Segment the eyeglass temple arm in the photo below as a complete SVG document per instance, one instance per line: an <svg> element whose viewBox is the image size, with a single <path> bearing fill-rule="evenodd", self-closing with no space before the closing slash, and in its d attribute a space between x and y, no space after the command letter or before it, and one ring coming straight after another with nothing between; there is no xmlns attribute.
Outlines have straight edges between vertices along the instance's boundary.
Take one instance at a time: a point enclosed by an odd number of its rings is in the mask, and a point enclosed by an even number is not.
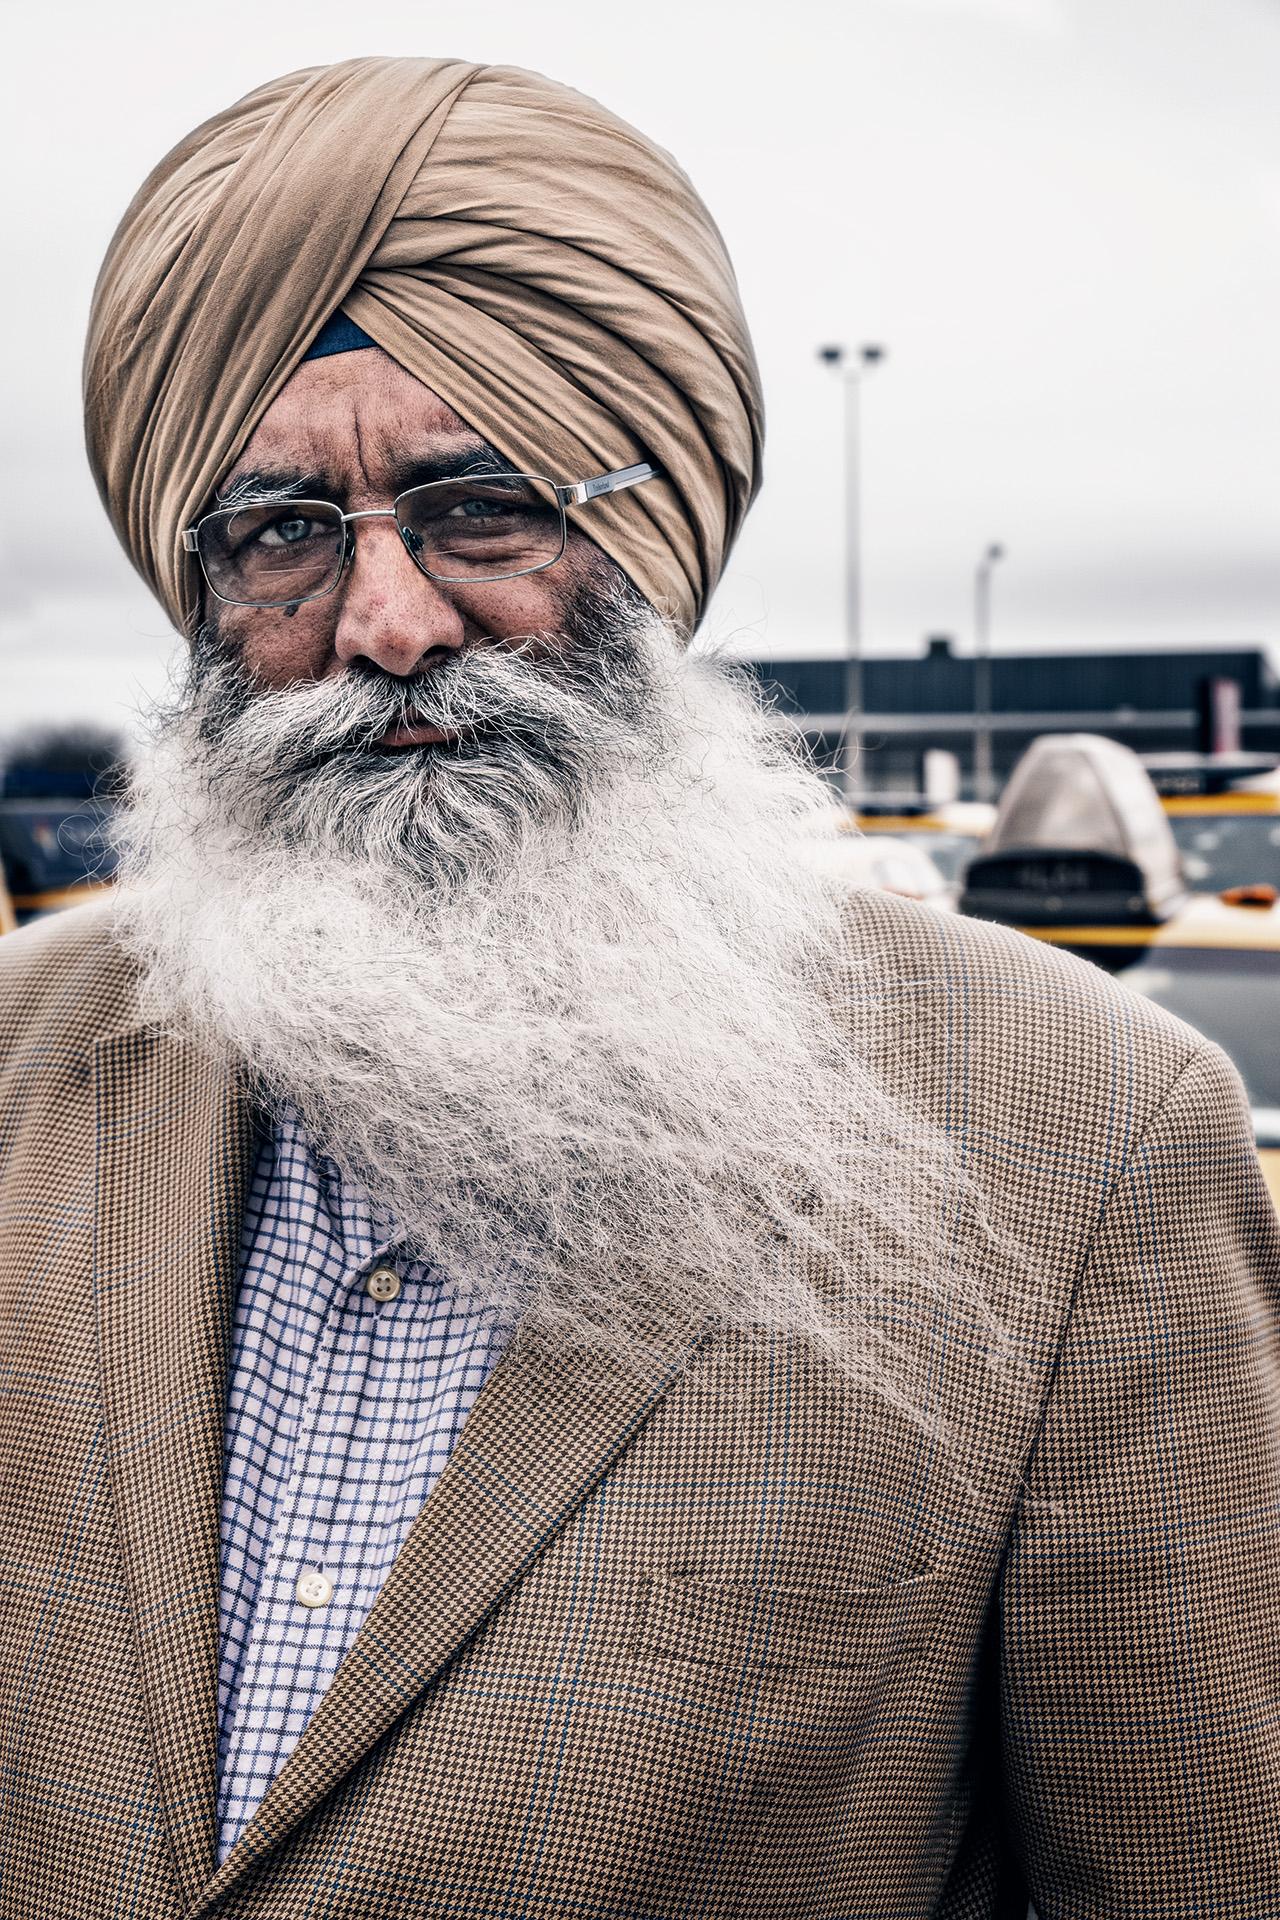
<svg viewBox="0 0 1280 1920"><path fill-rule="evenodd" d="M575 483L556 486L556 494L563 506L582 505L595 498L625 490L650 479L663 477L660 470L648 463L644 462Z"/></svg>

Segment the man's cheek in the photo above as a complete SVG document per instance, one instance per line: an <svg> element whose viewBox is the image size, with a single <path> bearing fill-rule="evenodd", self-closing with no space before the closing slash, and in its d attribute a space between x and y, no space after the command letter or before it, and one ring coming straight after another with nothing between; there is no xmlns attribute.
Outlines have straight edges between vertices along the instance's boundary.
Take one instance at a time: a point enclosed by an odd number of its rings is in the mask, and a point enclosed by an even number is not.
<svg viewBox="0 0 1280 1920"><path fill-rule="evenodd" d="M557 650L570 608L588 580L584 557L572 541L558 565L529 576L466 591L455 591L455 603L471 629L501 644L517 645L533 659ZM593 554L599 551L586 542Z"/></svg>
<svg viewBox="0 0 1280 1920"><path fill-rule="evenodd" d="M291 619L282 610L248 620L234 615L234 611L219 624L225 647L238 657L243 667L261 689L272 692L301 681L316 680L341 669L330 643L328 623L305 606Z"/></svg>

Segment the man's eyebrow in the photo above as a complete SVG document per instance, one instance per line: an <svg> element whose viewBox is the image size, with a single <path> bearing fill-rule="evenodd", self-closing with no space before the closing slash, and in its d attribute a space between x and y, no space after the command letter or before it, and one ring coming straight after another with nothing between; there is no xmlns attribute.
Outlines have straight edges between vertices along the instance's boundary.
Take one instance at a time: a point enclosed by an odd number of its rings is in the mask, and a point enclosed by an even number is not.
<svg viewBox="0 0 1280 1920"><path fill-rule="evenodd" d="M476 439L439 454L405 455L389 462L389 480L393 495L432 481L513 474L516 468L488 443ZM215 494L216 505L223 507L301 499L343 500L346 490L318 470L256 468L233 475Z"/></svg>
<svg viewBox="0 0 1280 1920"><path fill-rule="evenodd" d="M474 440L457 447L451 452L416 457L406 456L390 462L389 473L396 493L433 481L473 477L510 475L517 470L487 442Z"/></svg>
<svg viewBox="0 0 1280 1920"><path fill-rule="evenodd" d="M333 498L332 489L325 477L319 473L285 469L255 469L236 474L215 491L215 502L219 507L238 506L250 501L263 503L305 498Z"/></svg>

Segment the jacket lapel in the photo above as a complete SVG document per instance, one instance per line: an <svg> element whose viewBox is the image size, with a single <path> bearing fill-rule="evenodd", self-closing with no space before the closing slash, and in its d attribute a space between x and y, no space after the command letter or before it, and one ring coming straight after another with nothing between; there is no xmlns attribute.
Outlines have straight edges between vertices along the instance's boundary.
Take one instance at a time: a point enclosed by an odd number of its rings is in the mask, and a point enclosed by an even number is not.
<svg viewBox="0 0 1280 1920"><path fill-rule="evenodd" d="M195 1904L215 1867L216 1726L223 1403L238 1240L251 1134L246 1106L232 1077L162 1033L141 1029L109 1035L96 1046L96 1160L94 1273L99 1359L110 1474L158 1783L180 1885L188 1907Z"/></svg>
<svg viewBox="0 0 1280 1920"><path fill-rule="evenodd" d="M206 1893L202 1909L223 1896L353 1768L472 1635L634 1438L702 1342L672 1335L655 1344L654 1364L645 1378L549 1355L530 1342L518 1342L496 1367L474 1405L448 1464L420 1513L367 1620L284 1767Z"/></svg>

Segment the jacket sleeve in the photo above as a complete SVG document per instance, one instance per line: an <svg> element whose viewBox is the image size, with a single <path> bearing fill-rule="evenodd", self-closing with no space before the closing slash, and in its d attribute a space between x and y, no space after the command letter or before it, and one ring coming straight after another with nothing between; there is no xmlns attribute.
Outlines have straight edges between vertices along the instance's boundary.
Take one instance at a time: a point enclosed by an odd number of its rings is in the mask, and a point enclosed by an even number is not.
<svg viewBox="0 0 1280 1920"><path fill-rule="evenodd" d="M1000 1600L1000 1687L1008 1837L1042 1920L1172 1920L1194 1915L1280 1920L1280 1223L1264 1186L1239 1078L1219 1050L1201 1042L1117 1177L1090 1248L1005 1561Z"/></svg>

